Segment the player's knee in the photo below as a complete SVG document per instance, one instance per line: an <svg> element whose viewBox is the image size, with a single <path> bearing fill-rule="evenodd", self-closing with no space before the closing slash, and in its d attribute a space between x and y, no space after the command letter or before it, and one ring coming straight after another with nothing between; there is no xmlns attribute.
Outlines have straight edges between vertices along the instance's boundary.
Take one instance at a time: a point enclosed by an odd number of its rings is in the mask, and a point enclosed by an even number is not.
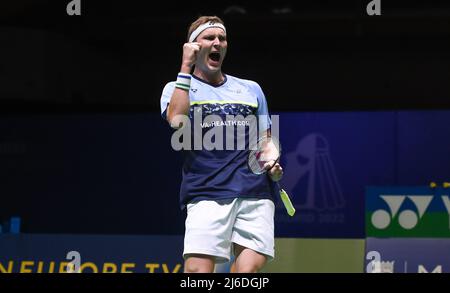
<svg viewBox="0 0 450 293"><path fill-rule="evenodd" d="M206 268L205 270L204 266L193 264L188 264L190 265L185 265L184 270L185 273L202 273L206 271Z"/></svg>
<svg viewBox="0 0 450 293"><path fill-rule="evenodd" d="M208 264L210 263L191 261L187 261L185 264L184 268L184 272L187 273L212 273L214 269L214 265Z"/></svg>
<svg viewBox="0 0 450 293"><path fill-rule="evenodd" d="M239 265L235 267L235 272L238 273L257 273L262 269L262 265L257 264L253 263L249 263L245 264Z"/></svg>
<svg viewBox="0 0 450 293"><path fill-rule="evenodd" d="M199 264L186 264L184 268L184 272L187 273L201 273L206 272L206 267Z"/></svg>

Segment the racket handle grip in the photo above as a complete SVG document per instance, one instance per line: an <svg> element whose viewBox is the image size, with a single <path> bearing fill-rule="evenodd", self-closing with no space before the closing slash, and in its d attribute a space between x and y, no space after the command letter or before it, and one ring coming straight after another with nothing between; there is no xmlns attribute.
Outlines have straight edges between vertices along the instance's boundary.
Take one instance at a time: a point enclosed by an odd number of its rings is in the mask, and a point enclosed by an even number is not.
<svg viewBox="0 0 450 293"><path fill-rule="evenodd" d="M296 210L295 209L287 193L282 189L280 189L280 196L288 214L288 215L292 217L295 213Z"/></svg>

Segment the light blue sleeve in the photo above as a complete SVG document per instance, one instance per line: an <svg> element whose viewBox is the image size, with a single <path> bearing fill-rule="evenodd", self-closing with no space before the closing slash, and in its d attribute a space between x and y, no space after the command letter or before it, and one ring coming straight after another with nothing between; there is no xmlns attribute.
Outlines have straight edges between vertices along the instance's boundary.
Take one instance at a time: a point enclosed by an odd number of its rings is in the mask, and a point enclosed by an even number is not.
<svg viewBox="0 0 450 293"><path fill-rule="evenodd" d="M166 119L166 113L167 107L170 102L170 100L175 88L175 82L170 82L166 84L163 90L162 95L160 100L161 114L164 119Z"/></svg>
<svg viewBox="0 0 450 293"><path fill-rule="evenodd" d="M258 106L257 113L259 122L259 126L260 132L270 129L271 125L271 121L267 103L265 96L261 88L258 83L254 82L252 82L252 87L257 96L258 100Z"/></svg>

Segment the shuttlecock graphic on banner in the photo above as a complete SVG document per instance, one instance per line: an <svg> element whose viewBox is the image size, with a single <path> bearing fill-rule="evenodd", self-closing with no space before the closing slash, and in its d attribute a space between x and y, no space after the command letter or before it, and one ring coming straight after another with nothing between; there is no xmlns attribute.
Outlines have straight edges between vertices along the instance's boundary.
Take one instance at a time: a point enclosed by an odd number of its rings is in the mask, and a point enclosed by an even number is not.
<svg viewBox="0 0 450 293"><path fill-rule="evenodd" d="M339 183L335 168L330 155L329 145L326 139L323 135L316 133L312 133L303 138L298 144L295 150L285 155L285 174L287 174L283 180L286 190L292 195L295 207L301 209L330 210L341 208L345 205L345 200L342 194L342 190Z"/></svg>

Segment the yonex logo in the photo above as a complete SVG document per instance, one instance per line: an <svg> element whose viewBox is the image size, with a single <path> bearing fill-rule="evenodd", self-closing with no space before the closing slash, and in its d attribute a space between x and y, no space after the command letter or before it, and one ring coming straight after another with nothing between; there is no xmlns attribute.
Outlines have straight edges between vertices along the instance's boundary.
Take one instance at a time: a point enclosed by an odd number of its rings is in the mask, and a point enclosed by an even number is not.
<svg viewBox="0 0 450 293"><path fill-rule="evenodd" d="M380 197L386 202L389 208L389 212L385 210L381 209L375 211L372 215L371 219L372 223L376 228L380 229L384 229L388 227L391 223L393 218L398 215L398 219L399 225L405 229L411 229L415 227L423 216L431 201L433 197L432 195L426 196L416 196L394 195L381 195ZM413 202L416 208L418 213L410 209L403 210L399 214L399 209L407 198Z"/></svg>
<svg viewBox="0 0 450 293"><path fill-rule="evenodd" d="M426 212L433 198L433 195L422 195L418 196L408 195L380 195L380 198L387 204L389 211L382 209L375 210L371 217L371 221L374 227L378 229L385 229L390 226L394 218L398 215L397 219L400 226L405 229L408 230L415 228ZM400 211L402 204L409 199L415 205L415 210L407 209ZM450 213L450 201L448 196L444 195L440 197L448 213ZM449 229L450 227L450 221L449 223Z"/></svg>

